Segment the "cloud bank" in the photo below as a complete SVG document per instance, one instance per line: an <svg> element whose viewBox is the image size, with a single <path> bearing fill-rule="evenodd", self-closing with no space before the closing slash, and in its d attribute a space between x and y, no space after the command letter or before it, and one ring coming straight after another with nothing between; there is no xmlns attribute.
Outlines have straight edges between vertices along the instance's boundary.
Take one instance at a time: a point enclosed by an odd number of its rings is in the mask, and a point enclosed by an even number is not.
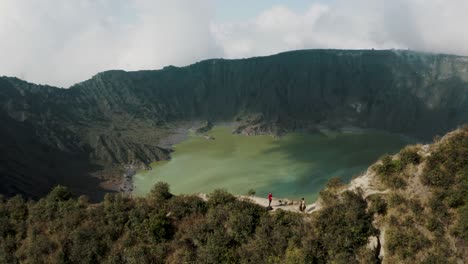
<svg viewBox="0 0 468 264"><path fill-rule="evenodd" d="M445 1L437 0L358 0L352 1L338 0L330 4L318 3L312 4L302 12L295 12L285 6L275 6L249 21L216 25L211 26L218 43L223 47L224 55L232 58L270 54L286 50L314 48L356 49L370 49L399 48L433 52L450 53L464 55L468 55L468 28L463 25L468 25L468 17L465 12L468 8L468 1L462 0Z"/></svg>
<svg viewBox="0 0 468 264"><path fill-rule="evenodd" d="M295 11L284 5L273 6L247 20L224 23L216 20L216 0L174 0L170 1L154 0L78 0L72 1L50 0L0 0L0 75L16 76L34 82L67 87L72 84L89 78L98 72L110 69L138 70L143 69L157 69L169 64L181 66L212 57L238 58L265 55L289 50L312 48L364 49L398 48L468 55L468 17L465 13L468 8L468 0L444 0L341 0L313 2L301 11Z"/></svg>
<svg viewBox="0 0 468 264"><path fill-rule="evenodd" d="M222 51L215 42L214 37L210 30L210 24L214 15L214 6L212 1L204 0L195 1L179 0L164 1L160 0L147 1L141 0L76 0L72 1L54 0L0 0L0 75L16 76L31 81L56 85L64 87L89 78L98 72L111 69L121 69L132 70L160 68L169 64L185 64L216 55L221 57Z"/></svg>

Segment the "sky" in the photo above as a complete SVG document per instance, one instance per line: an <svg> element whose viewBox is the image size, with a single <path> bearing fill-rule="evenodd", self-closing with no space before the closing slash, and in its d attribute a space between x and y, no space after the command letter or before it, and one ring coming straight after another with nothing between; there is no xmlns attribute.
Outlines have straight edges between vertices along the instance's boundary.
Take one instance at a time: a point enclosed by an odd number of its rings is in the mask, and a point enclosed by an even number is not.
<svg viewBox="0 0 468 264"><path fill-rule="evenodd" d="M290 50L322 48L343 49L407 49L431 52L464 55L468 56L468 0L259 0L163 0L0 0L0 76L14 76L35 83L66 87L90 78L98 72L113 69L133 70L158 69L168 65L183 66L208 58L241 58L268 55Z"/></svg>

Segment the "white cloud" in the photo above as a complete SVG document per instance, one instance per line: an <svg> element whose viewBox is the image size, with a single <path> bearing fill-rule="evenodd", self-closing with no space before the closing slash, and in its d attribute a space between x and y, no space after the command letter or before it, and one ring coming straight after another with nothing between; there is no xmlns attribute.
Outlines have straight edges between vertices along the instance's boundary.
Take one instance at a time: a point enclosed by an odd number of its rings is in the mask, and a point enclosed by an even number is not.
<svg viewBox="0 0 468 264"><path fill-rule="evenodd" d="M341 0L313 2L305 10L297 11L281 5L273 6L248 20L229 23L216 22L215 17L217 1L211 0L153 0L0 0L0 75L16 76L34 82L65 86L87 79L98 72L110 69L124 69L128 70L155 69L168 65L186 65L202 59L217 57L237 58L272 54L288 50L310 48L339 48L346 49L369 48L401 48L468 55L468 17L465 13L468 8L468 0Z"/></svg>
<svg viewBox="0 0 468 264"><path fill-rule="evenodd" d="M212 31L218 42L224 49L225 56L232 58L265 55L292 49L319 48L352 49L381 48L408 48L416 50L451 53L468 55L468 35L466 10L468 10L468 1L462 0L443 1L439 0L360 0L336 0L329 4L321 3L313 3L306 9L300 12L294 11L285 6L274 6L248 21L224 24L212 24Z"/></svg>
<svg viewBox="0 0 468 264"><path fill-rule="evenodd" d="M76 0L72 1L54 0L0 0L0 75L18 76L30 81L65 86L84 80L101 71L119 68L131 70L160 68L169 64L185 65L207 57L221 54L208 27L214 15L212 0L193 1L189 0L154 1L138 0Z"/></svg>

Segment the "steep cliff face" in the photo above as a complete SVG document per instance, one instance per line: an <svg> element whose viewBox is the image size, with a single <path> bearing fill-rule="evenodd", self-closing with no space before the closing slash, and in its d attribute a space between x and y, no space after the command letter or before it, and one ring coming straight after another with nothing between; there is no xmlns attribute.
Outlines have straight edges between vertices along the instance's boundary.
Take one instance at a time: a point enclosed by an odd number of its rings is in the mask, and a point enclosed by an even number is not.
<svg viewBox="0 0 468 264"><path fill-rule="evenodd" d="M168 151L158 147L158 142L172 131L175 123L189 120L240 121L239 133L253 134L260 133L281 133L297 130L313 130L318 127L354 126L381 129L427 139L452 129L460 124L468 122L468 58L448 55L429 54L406 51L373 51L306 50L283 53L271 56L237 60L212 59L181 68L170 66L161 70L129 72L121 71L111 71L100 73L90 79L66 89L35 85L14 78L0 77L0 111L9 118L21 123L28 123L34 139L44 145L65 153L76 153L87 156L90 160L104 165L136 162L145 163L169 157Z"/></svg>
<svg viewBox="0 0 468 264"><path fill-rule="evenodd" d="M30 198L38 198L47 193L58 184L69 186L77 194L85 194L94 200L100 200L103 196L103 189L99 187L99 180L90 173L92 172L102 170L103 167L91 162L86 152L74 152L62 150L53 145L49 145L50 141L42 142L40 137L36 134L36 127L27 121L19 122L0 113L0 121L1 125L0 134L0 194L10 196L21 194Z"/></svg>
<svg viewBox="0 0 468 264"><path fill-rule="evenodd" d="M247 114L261 114L268 120L290 129L305 125L353 125L383 129L427 138L437 133L443 133L468 119L468 62L466 58L444 55L436 55L402 51L336 51L312 50L285 53L273 56L239 60L208 60L183 68L168 67L159 71L144 71L134 72L112 71L99 74L91 79L71 88L70 92L80 99L76 108L83 109L83 102L95 104L95 108L79 112L79 116L87 115L108 118L117 113L123 113L144 119L151 119L154 123L191 119L229 120Z"/></svg>

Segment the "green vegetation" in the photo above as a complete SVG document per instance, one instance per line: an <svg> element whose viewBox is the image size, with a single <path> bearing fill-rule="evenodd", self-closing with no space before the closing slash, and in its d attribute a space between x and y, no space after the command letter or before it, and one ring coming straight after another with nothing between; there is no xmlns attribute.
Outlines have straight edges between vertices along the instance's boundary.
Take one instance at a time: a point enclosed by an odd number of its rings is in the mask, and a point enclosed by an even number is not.
<svg viewBox="0 0 468 264"><path fill-rule="evenodd" d="M406 200L403 196L397 193L392 193L389 195L388 202L389 206L395 208L393 207L397 207L403 204L406 204L407 201Z"/></svg>
<svg viewBox="0 0 468 264"><path fill-rule="evenodd" d="M448 134L428 148L429 154L423 158L417 154L416 148L408 147L401 151L396 159L384 158L381 165L376 170L380 178L385 175L392 177L399 174L396 164L403 164L400 174L404 175L410 164L423 166L414 171L410 175L420 175L406 190L398 189L393 189L387 196L389 208L387 217L384 221L388 227L386 232L387 250L392 254L388 261L402 263L457 263L468 258L468 249L465 241L468 237L468 212L467 208L468 196L468 126Z"/></svg>
<svg viewBox="0 0 468 264"><path fill-rule="evenodd" d="M374 214L378 214L385 215L387 211L387 207L388 207L387 203L381 196L377 195L372 195L368 197L368 199L370 202L369 209L369 213Z"/></svg>
<svg viewBox="0 0 468 264"><path fill-rule="evenodd" d="M329 180L328 181L326 186L330 189L342 187L343 185L341 178L337 177L333 177Z"/></svg>
<svg viewBox="0 0 468 264"><path fill-rule="evenodd" d="M430 241L416 228L414 226L412 222L407 223L403 223L397 222L388 229L386 235L387 247L393 254L406 260L409 259L414 259L417 253L426 248L430 246Z"/></svg>
<svg viewBox="0 0 468 264"><path fill-rule="evenodd" d="M375 169L380 180L383 184L390 188L395 189L399 189L404 188L407 186L406 182L401 175L400 175L404 168L404 164L398 159L392 159L392 157L386 154L381 160L381 164L375 165Z"/></svg>
<svg viewBox="0 0 468 264"><path fill-rule="evenodd" d="M449 136L447 140L442 144L427 158L427 162L423 176L423 182L427 185L435 187L440 194L439 195L449 207L454 208L462 207L468 203L468 127L463 128L460 132Z"/></svg>
<svg viewBox="0 0 468 264"><path fill-rule="evenodd" d="M409 164L418 165L422 161L422 157L418 153L416 147L410 146L403 149L399 154L397 158L393 158L389 155L386 155L381 158L381 163L374 166L374 168L378 175L381 182L386 186L393 189L404 189L407 185L405 177L404 171Z"/></svg>
<svg viewBox="0 0 468 264"><path fill-rule="evenodd" d="M362 198L362 194L348 191L345 191L342 195L339 202L325 208L321 212L313 222L315 239L309 242L314 246L310 249L318 255L324 255L327 260L333 263L355 263L356 260L354 256L359 248L367 243L368 237L378 234L376 229L372 226L372 216L366 211L367 205L366 201Z"/></svg>
<svg viewBox="0 0 468 264"><path fill-rule="evenodd" d="M26 201L19 196L8 198L0 197L0 263L379 263L380 245L385 249L384 261L388 263L458 263L467 259L468 219L467 187L468 151L468 129L461 129L445 137L430 148L430 156L425 155L424 159L409 152L399 155L399 159L385 158L377 169L379 179L384 175L390 176L410 170L412 165L423 166L417 168L420 174L413 174L413 181L408 181L407 188L395 188L371 194L364 199L365 194L362 190L348 191L337 179L332 179L320 193L321 209L311 215L295 213L279 210L272 212L247 200L239 199L224 190L217 190L208 195L207 202L198 196L172 195L167 183L157 183L146 198L135 198L120 194L108 194L101 203L90 203L84 195L75 199L66 187L58 186L45 197L37 201ZM372 249L367 246L369 239L380 235L386 237ZM441 172L449 178L450 184L435 176L434 171Z"/></svg>
<svg viewBox="0 0 468 264"><path fill-rule="evenodd" d="M468 125L446 136L446 140L442 141L427 159L422 178L423 182L434 189L434 194L432 198L429 202L429 206L435 218L429 219L427 225L432 229L438 231L443 234L446 229L450 229L451 233L460 241L465 241L468 237Z"/></svg>
<svg viewBox="0 0 468 264"><path fill-rule="evenodd" d="M207 202L196 196L174 196L170 194L168 184L157 183L147 198L133 198L118 194L108 194L102 203L90 204L85 197L74 199L65 187L58 186L46 197L36 202L27 202L19 197L0 200L0 263L9 263L177 263L323 263L333 261L355 263L358 250L366 243L369 236L375 233L371 223L372 218L366 211L367 204L358 193L345 192L340 202L325 207L322 214L318 215L310 222L300 214L281 211L270 213L260 206L247 201L239 200L222 189L211 193Z"/></svg>
<svg viewBox="0 0 468 264"><path fill-rule="evenodd" d="M399 154L399 156L403 167L404 167L409 164L417 165L418 164L422 161L422 157L418 154L417 149L416 149L413 147L405 147Z"/></svg>
<svg viewBox="0 0 468 264"><path fill-rule="evenodd" d="M461 195L468 194L468 132L468 128L464 127L460 132L450 136L446 141L440 144L438 148L433 151L431 155L427 159L427 163L425 167L423 180L426 185L437 187L443 189L452 188L455 184L455 189L460 192ZM464 195L464 197L468 197L468 195Z"/></svg>

